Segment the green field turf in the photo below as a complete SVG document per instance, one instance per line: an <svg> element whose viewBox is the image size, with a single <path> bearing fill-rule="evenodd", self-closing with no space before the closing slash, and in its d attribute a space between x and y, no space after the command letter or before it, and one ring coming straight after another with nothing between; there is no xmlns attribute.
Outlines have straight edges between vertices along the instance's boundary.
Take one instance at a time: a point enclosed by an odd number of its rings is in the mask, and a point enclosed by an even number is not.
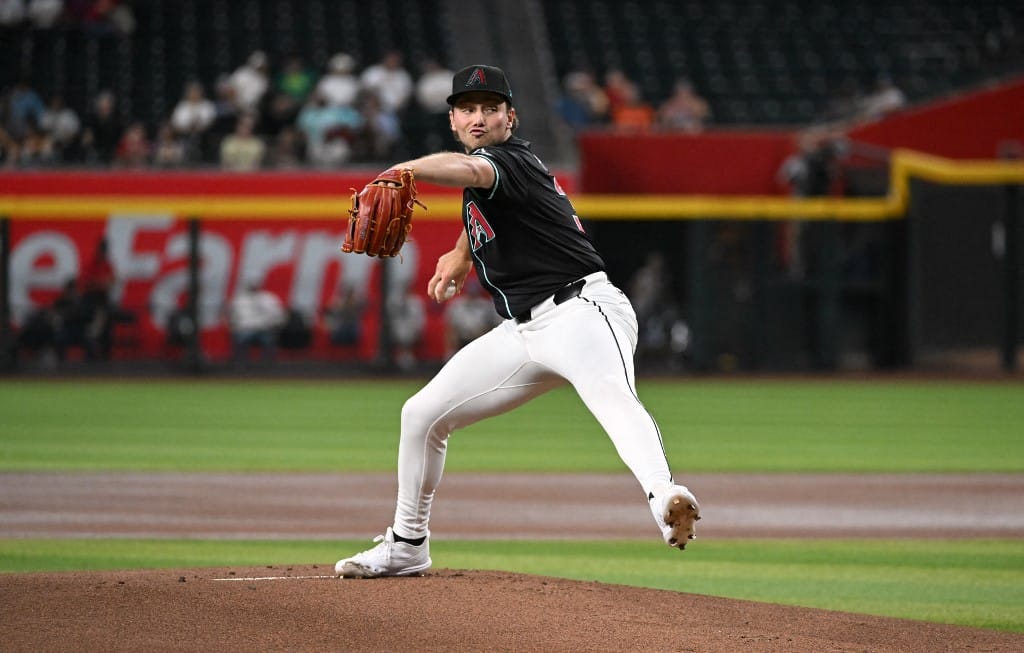
<svg viewBox="0 0 1024 653"><path fill-rule="evenodd" d="M401 405L420 385L410 381L351 381L240 382L197 380L191 382L163 381L99 382L36 381L0 382L0 470L391 471L394 467ZM835 381L826 379L800 382L650 381L641 384L640 396L660 425L671 462L682 472L730 471L773 472L1024 472L1024 384L938 383ZM562 388L510 413L455 433L449 450L448 471L624 471L611 443L571 390Z"/></svg>
<svg viewBox="0 0 1024 653"><path fill-rule="evenodd" d="M407 381L229 381L196 379L183 381L0 381L0 470L351 471L394 471L400 406L421 384ZM826 377L807 381L709 380L641 381L640 396L659 422L673 467L685 472L1024 472L1024 384L841 380ZM441 542L433 547L435 563L446 568L490 568L1003 629L1024 631L1024 541L891 541L701 540L680 556L656 542ZM447 471L625 471L609 441L570 390L560 390L507 415L478 424L452 436ZM0 539L0 571L327 563L367 546L369 542L246 542Z"/></svg>

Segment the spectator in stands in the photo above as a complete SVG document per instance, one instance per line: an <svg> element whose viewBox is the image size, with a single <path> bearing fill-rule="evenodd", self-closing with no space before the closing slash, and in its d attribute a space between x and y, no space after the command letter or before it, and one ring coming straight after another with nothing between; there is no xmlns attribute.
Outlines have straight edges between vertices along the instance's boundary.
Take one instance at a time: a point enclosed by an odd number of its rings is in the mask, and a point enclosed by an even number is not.
<svg viewBox="0 0 1024 653"><path fill-rule="evenodd" d="M907 103L906 97L902 91L888 75L880 75L877 79L873 92L862 99L859 112L861 118L869 120L877 119L905 107Z"/></svg>
<svg viewBox="0 0 1024 653"><path fill-rule="evenodd" d="M20 27L23 23L26 17L26 10L24 0L0 0L0 28L11 28Z"/></svg>
<svg viewBox="0 0 1024 653"><path fill-rule="evenodd" d="M300 111L309 98L316 85L316 79L312 71L307 68L302 58L297 55L291 55L287 59L284 67L275 79L273 86L265 97L258 127L260 133L274 139L286 126L294 125Z"/></svg>
<svg viewBox="0 0 1024 653"><path fill-rule="evenodd" d="M117 0L67 0L66 4L68 16L74 24L78 25L88 34L101 37L116 34L130 35L135 29L135 18L130 4Z"/></svg>
<svg viewBox="0 0 1024 653"><path fill-rule="evenodd" d="M9 136L16 140L22 140L27 134L29 127L38 125L46 107L39 95L31 86L28 79L20 76L14 83L3 103L5 107L3 111L4 117L4 127Z"/></svg>
<svg viewBox="0 0 1024 653"><path fill-rule="evenodd" d="M267 163L270 168L281 170L296 169L302 167L303 156L300 138L297 131L294 127L289 126L284 128L274 137L273 144L267 155Z"/></svg>
<svg viewBox="0 0 1024 653"><path fill-rule="evenodd" d="M445 356L446 360L467 344L499 324L502 320L494 309L493 302L485 292L477 279L472 277L465 284L461 294L448 301L445 305L444 321L445 335Z"/></svg>
<svg viewBox="0 0 1024 653"><path fill-rule="evenodd" d="M340 284L324 309L323 314L324 324L329 341L334 345L343 346L353 346L358 344L362 337L362 324L367 302L365 295L352 284Z"/></svg>
<svg viewBox="0 0 1024 653"><path fill-rule="evenodd" d="M170 122L165 121L158 129L153 148L153 166L160 168L178 168L184 166L188 160L186 141L177 134Z"/></svg>
<svg viewBox="0 0 1024 653"><path fill-rule="evenodd" d="M313 341L313 329L311 324L312 318L299 309L290 308L285 311L283 323L278 332L278 346L284 349L298 350L309 347Z"/></svg>
<svg viewBox="0 0 1024 653"><path fill-rule="evenodd" d="M136 25L136 21L132 4L136 0L97 0L98 5L108 5L112 6L109 12L109 20L114 25L116 32L122 35L130 35L135 31Z"/></svg>
<svg viewBox="0 0 1024 653"><path fill-rule="evenodd" d="M659 251L653 251L648 254L643 265L635 271L629 282L628 296L634 306L638 321L642 325L648 318L656 313L660 305L665 301L666 281L665 255Z"/></svg>
<svg viewBox="0 0 1024 653"><path fill-rule="evenodd" d="M422 72L416 83L415 98L420 108L430 113L447 115L447 97L450 93L452 72L443 66L435 59L426 59L422 64Z"/></svg>
<svg viewBox="0 0 1024 653"><path fill-rule="evenodd" d="M203 135L212 127L217 116L217 106L206 97L202 84L197 80L192 80L186 83L183 95L173 110L170 123L174 131L184 140L188 160L192 162L199 162L201 158Z"/></svg>
<svg viewBox="0 0 1024 653"><path fill-rule="evenodd" d="M192 317L189 305L189 296L186 292L177 297L173 310L165 313L166 319L164 326L165 330L165 346L172 351L177 349L191 346L197 333L196 324Z"/></svg>
<svg viewBox="0 0 1024 653"><path fill-rule="evenodd" d="M239 171L251 171L259 169L262 165L266 149L263 140L254 134L255 120L252 115L242 114L237 121L234 132L222 140L220 146L220 165L224 170Z"/></svg>
<svg viewBox="0 0 1024 653"><path fill-rule="evenodd" d="M831 195L834 180L838 174L839 159L848 150L845 136L840 129L816 126L803 131L795 136L797 150L784 160L777 172L776 178L780 186L787 188L793 197L813 197ZM794 278L802 278L806 269L805 222L792 220L779 222L776 226L779 265Z"/></svg>
<svg viewBox="0 0 1024 653"><path fill-rule="evenodd" d="M220 74L215 83L215 91L213 101L215 112L214 122L211 126L211 130L215 130L219 127L223 134L231 133L234 129L235 123L239 115L238 104L235 96L236 94L229 75Z"/></svg>
<svg viewBox="0 0 1024 653"><path fill-rule="evenodd" d="M77 26L89 10L92 4L92 0L65 0L65 15L71 25Z"/></svg>
<svg viewBox="0 0 1024 653"><path fill-rule="evenodd" d="M202 161L206 163L219 163L220 144L225 137L234 132L237 125L239 114L235 100L234 88L230 85L230 79L228 75L220 75L215 83L213 102L215 110L215 116L212 123L201 139Z"/></svg>
<svg viewBox="0 0 1024 653"><path fill-rule="evenodd" d="M114 163L116 167L137 169L146 167L150 164L152 156L152 145L147 136L145 125L139 121L135 121L124 131L117 147Z"/></svg>
<svg viewBox="0 0 1024 653"><path fill-rule="evenodd" d="M274 89L269 91L264 101L257 125L257 131L264 136L274 138L284 128L295 124L303 105L297 105L291 96L278 90Z"/></svg>
<svg viewBox="0 0 1024 653"><path fill-rule="evenodd" d="M32 311L22 324L18 332L17 343L18 347L27 349L34 355L39 356L46 366L55 364L57 359L58 330L59 324L58 317L53 306L44 306Z"/></svg>
<svg viewBox="0 0 1024 653"><path fill-rule="evenodd" d="M680 316L678 304L672 293L672 278L664 252L653 251L648 254L643 265L636 270L630 280L627 293L636 311L638 326L637 355L642 358L652 358L663 364L672 364L688 348L690 335L689 328Z"/></svg>
<svg viewBox="0 0 1024 653"><path fill-rule="evenodd" d="M85 121L85 127L83 131L82 144L84 150L86 163L108 165L113 163L116 151L122 135L123 125L116 111L116 100L114 94L107 89L98 93L93 100L92 108Z"/></svg>
<svg viewBox="0 0 1024 653"><path fill-rule="evenodd" d="M412 95L414 87L412 77L403 66L402 52L395 50L387 52L380 62L367 68L360 77L362 89L369 95L376 95L379 99L381 106L387 111L399 116L408 103Z"/></svg>
<svg viewBox="0 0 1024 653"><path fill-rule="evenodd" d="M654 125L655 112L653 107L643 99L637 86L631 82L620 89L621 93L620 99L611 112L611 118L613 126L620 131L647 131Z"/></svg>
<svg viewBox="0 0 1024 653"><path fill-rule="evenodd" d="M609 103L606 93L596 81L592 73L585 71L574 71L567 74L563 81L563 94L559 100L558 109L559 114L568 126L576 132L589 127L603 124L608 121Z"/></svg>
<svg viewBox="0 0 1024 653"><path fill-rule="evenodd" d="M656 118L658 126L665 129L692 132L698 132L702 130L710 116L709 106L705 99L697 93L688 79L678 79L675 84L672 95L659 105Z"/></svg>
<svg viewBox="0 0 1024 653"><path fill-rule="evenodd" d="M238 112L250 114L254 116L258 116L261 101L268 88L268 59L264 52L257 50L252 53L244 64L236 69L227 80L232 89L234 101Z"/></svg>
<svg viewBox="0 0 1024 653"><path fill-rule="evenodd" d="M359 98L360 88L360 81L354 73L356 64L354 58L346 53L337 53L329 60L326 73L320 80L317 85L316 91L324 96L331 106L355 107Z"/></svg>
<svg viewBox="0 0 1024 653"><path fill-rule="evenodd" d="M314 89L317 81L314 72L308 68L300 55L294 54L287 57L283 68L274 81L274 89L290 98L297 112L299 106L305 103L310 94Z"/></svg>
<svg viewBox="0 0 1024 653"><path fill-rule="evenodd" d="M395 151L402 137L400 121L396 113L384 105L374 92L366 92L363 97L360 107L364 122L363 127L357 138L357 151L359 158L371 161L378 161L390 159Z"/></svg>
<svg viewBox="0 0 1024 653"><path fill-rule="evenodd" d="M30 0L27 9L27 15L29 20L34 27L40 29L49 29L57 25L61 18L64 12L64 4L63 0Z"/></svg>
<svg viewBox="0 0 1024 653"><path fill-rule="evenodd" d="M7 134L6 130L0 127L0 163L5 168L12 168L16 166L20 149L18 143Z"/></svg>
<svg viewBox="0 0 1024 653"><path fill-rule="evenodd" d="M620 69L614 68L607 71L605 75L603 89L607 98L609 107L609 116L632 100L634 96L638 95L635 83Z"/></svg>
<svg viewBox="0 0 1024 653"><path fill-rule="evenodd" d="M231 332L233 348L233 358L235 362L243 362L248 356L251 347L260 347L266 360L272 360L276 353L278 333L284 323L286 315L283 303L273 292L265 289L258 283L250 282L232 298L229 307L229 327Z"/></svg>
<svg viewBox="0 0 1024 653"><path fill-rule="evenodd" d="M61 95L55 94L51 98L49 103L40 118L40 127L51 137L58 160L66 162L78 159L78 138L81 127L81 123L75 111L66 105Z"/></svg>
<svg viewBox="0 0 1024 653"><path fill-rule="evenodd" d="M331 167L339 165L349 160L352 154L352 143L358 133L363 127L363 119L359 112L351 107L329 105L323 95L318 90L298 115L297 126L305 140L307 160L314 165L321 167Z"/></svg>
<svg viewBox="0 0 1024 653"><path fill-rule="evenodd" d="M426 310L425 301L421 294L408 287L404 292L396 293L387 299L387 309L395 363L401 370L411 370L416 363L415 347L421 342L426 322Z"/></svg>
<svg viewBox="0 0 1024 653"><path fill-rule="evenodd" d="M793 195L799 197L811 197L826 196L830 194L833 180L838 173L836 167L839 159L846 149L846 141L841 131L823 127L814 127L799 133L796 137L797 151L783 162L777 174L777 180L781 183L789 186Z"/></svg>
<svg viewBox="0 0 1024 653"><path fill-rule="evenodd" d="M92 320L92 316L80 293L76 279L69 279L52 305L52 317L54 326L56 355L59 361L65 361L69 347L78 346L83 348L87 360L96 360L98 350L97 343L90 336L89 324Z"/></svg>
<svg viewBox="0 0 1024 653"><path fill-rule="evenodd" d="M415 98L418 111L414 112L407 121L411 131L415 132L417 136L413 140L418 151L416 155L443 150L449 143L453 142L448 116L449 106L446 99L451 89L451 80L454 73L443 66L436 59L427 59L423 62L420 76L416 83Z"/></svg>
<svg viewBox="0 0 1024 653"><path fill-rule="evenodd" d="M49 167L59 163L59 158L56 152L53 141L49 134L33 123L30 123L18 147L17 160L17 166L21 168L40 168Z"/></svg>
<svg viewBox="0 0 1024 653"><path fill-rule="evenodd" d="M116 278L115 271L109 258L108 241L102 237L98 242L92 259L81 275L81 294L80 299L84 314L87 318L86 331L85 335L94 355L105 360L110 358L112 344L112 333L113 323L119 314L114 305L113 295Z"/></svg>

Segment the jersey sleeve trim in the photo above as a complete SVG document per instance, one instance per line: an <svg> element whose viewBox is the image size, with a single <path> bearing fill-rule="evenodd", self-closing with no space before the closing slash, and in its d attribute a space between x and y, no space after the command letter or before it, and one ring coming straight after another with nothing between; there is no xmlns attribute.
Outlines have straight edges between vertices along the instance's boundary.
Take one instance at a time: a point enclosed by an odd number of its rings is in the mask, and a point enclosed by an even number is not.
<svg viewBox="0 0 1024 653"><path fill-rule="evenodd" d="M488 200L493 198L497 191L500 183L501 177L499 168L491 158L482 153L478 153L474 155L482 158L490 164L494 171L495 177L494 183L490 190L490 193L487 197Z"/></svg>

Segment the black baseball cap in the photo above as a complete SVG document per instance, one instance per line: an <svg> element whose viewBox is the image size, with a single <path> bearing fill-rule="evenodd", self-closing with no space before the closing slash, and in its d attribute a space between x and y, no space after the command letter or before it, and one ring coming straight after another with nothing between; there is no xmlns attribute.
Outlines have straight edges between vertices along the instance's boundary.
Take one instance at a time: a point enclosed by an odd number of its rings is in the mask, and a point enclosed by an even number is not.
<svg viewBox="0 0 1024 653"><path fill-rule="evenodd" d="M512 92L503 70L494 66L482 65L470 65L453 74L452 93L447 99L448 104L454 106L458 96L471 92L491 92L502 96L512 106Z"/></svg>

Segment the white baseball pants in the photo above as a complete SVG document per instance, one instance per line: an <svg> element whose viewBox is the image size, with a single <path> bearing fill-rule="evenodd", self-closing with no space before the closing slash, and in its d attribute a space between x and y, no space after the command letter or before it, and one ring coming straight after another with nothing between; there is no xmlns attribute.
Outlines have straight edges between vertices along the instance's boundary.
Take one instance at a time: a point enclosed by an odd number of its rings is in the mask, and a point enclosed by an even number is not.
<svg viewBox="0 0 1024 653"><path fill-rule="evenodd" d="M580 295L557 306L551 297L534 307L532 320L521 324L509 319L458 351L426 386L406 402L402 409L398 467L398 497L393 529L401 536L413 538L429 535L429 518L435 491L441 481L449 435L458 429L508 411L568 381L610 437L618 453L647 494L654 486L672 482L658 426L636 394L633 358L637 340L637 319L628 298L602 272L589 275Z"/></svg>

